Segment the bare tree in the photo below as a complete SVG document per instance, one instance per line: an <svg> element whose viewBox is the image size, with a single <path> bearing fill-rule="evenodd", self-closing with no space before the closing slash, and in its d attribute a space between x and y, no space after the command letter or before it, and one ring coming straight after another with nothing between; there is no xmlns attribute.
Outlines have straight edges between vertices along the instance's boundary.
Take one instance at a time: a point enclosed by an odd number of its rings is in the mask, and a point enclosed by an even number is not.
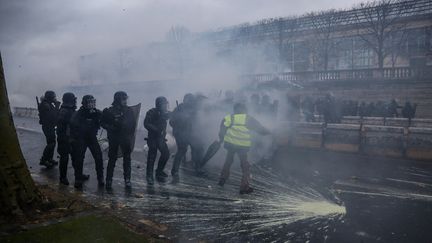
<svg viewBox="0 0 432 243"><path fill-rule="evenodd" d="M316 70L318 61L323 70L328 70L329 60L331 55L337 44L336 38L335 37L337 28L343 20L344 14L340 11L333 10L318 12L313 12L306 15L310 22L313 32L313 37L309 38L308 45L312 52L313 64Z"/></svg>
<svg viewBox="0 0 432 243"><path fill-rule="evenodd" d="M167 32L166 37L167 42L173 46L175 50L175 55L177 59L178 63L179 74L180 78L182 78L184 73L184 55L185 43L189 40L191 36L191 32L186 28L182 26L174 26Z"/></svg>
<svg viewBox="0 0 432 243"><path fill-rule="evenodd" d="M287 20L282 18L278 18L280 19L275 20L273 29L274 28L276 33L273 35L273 39L275 42L277 46L278 60L280 64L283 64L287 59L286 55L285 57L286 51L286 47L291 45L293 43L294 39L294 35L297 30L298 26L298 22L297 19L292 18L294 19Z"/></svg>
<svg viewBox="0 0 432 243"><path fill-rule="evenodd" d="M2 133L2 138L0 141L0 215L5 216L10 216L18 214L21 214L27 210L37 206L42 202L42 197L30 175L19 144L12 117L7 94L5 78L0 54L0 129Z"/></svg>
<svg viewBox="0 0 432 243"><path fill-rule="evenodd" d="M387 52L389 53L391 61L392 69L396 66L397 61L399 57L403 52L404 47L408 40L408 35L409 31L405 29L404 29L397 32L392 32L388 41L388 45Z"/></svg>
<svg viewBox="0 0 432 243"><path fill-rule="evenodd" d="M383 68L385 59L391 51L389 47L388 42L392 35L392 33L396 33L404 28L405 24L399 21L404 15L405 11L410 8L415 1L384 0L382 0L375 2L370 2L365 4L361 4L360 8L353 10L357 25L358 25L357 34L366 44L370 48L377 54L378 66L381 70Z"/></svg>

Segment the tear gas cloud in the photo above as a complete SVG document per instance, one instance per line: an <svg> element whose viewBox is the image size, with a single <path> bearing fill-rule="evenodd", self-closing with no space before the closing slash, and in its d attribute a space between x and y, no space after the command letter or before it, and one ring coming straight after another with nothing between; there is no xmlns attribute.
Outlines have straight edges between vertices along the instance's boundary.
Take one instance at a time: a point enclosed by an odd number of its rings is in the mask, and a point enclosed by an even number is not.
<svg viewBox="0 0 432 243"><path fill-rule="evenodd" d="M310 11L332 8L347 8L359 0L327 0L319 1L309 0L300 2L280 0L263 1L255 0L205 0L179 1L175 0L157 1L153 0L101 1L37 1L33 0L13 1L0 0L0 50L2 55L10 99L12 106L22 106L35 107L34 97L42 95L45 90L55 90L59 98L65 91L75 92L80 102L82 95L91 94L97 98L97 108L101 109L111 104L113 93L118 90L129 92L130 104L142 103L141 117L149 107L153 107L155 98L162 95L168 98L172 111L185 93L200 93L207 97L206 106L223 100L226 90L246 90L248 83L243 83L238 78L240 74L278 71L277 54L272 45L248 46L231 50L228 56L214 45L200 39L200 33L247 22L253 23L260 19L303 14ZM223 112L213 112L211 116L205 116L206 128L213 127L207 136L209 141L216 138L217 129L224 115L232 109L226 106ZM268 92L272 100L280 99L280 110L285 110L284 94L276 91ZM236 100L249 101L250 93L240 91L235 93ZM272 127L274 118L258 117L268 127ZM138 129L143 129L141 123Z"/></svg>
<svg viewBox="0 0 432 243"><path fill-rule="evenodd" d="M300 2L280 0L263 1L255 0L251 1L205 0L179 1L175 0L157 1L153 0L101 1L56 1L52 0L40 1L30 0L14 1L0 0L0 49L2 53L7 82L12 105L29 106L34 105L34 96L42 94L45 89L55 89L60 97L65 87L80 83L79 62L81 56L96 54L102 59L106 55L105 63L93 62L93 69L97 70L98 65L104 68L107 75L109 69L114 69L114 63L119 60L109 60L109 54L121 50L128 50L138 56L140 51L146 48L156 48L150 44L166 40L166 34L172 26L185 26L192 34L247 22L254 22L263 18L301 14L310 11L331 8L342 8L347 7L358 1L329 0L319 1L308 0ZM237 87L234 77L238 72L237 67L213 59L214 54L203 46L193 50L193 56L202 58L194 60L194 64L208 64L206 68L199 66L193 70L200 70L188 83L180 85L189 87L179 89L176 84L170 84L170 91L199 90L203 92L214 89L225 90ZM115 83L133 81L159 80L170 78L177 79L179 76L169 75L167 70L145 68L149 64L141 61L141 66L135 66L135 77L128 80L124 77L116 77ZM100 107L107 105L104 98L98 97ZM250 55L245 52L242 57L247 59ZM141 60L147 60L147 56L142 56ZM184 94L177 94L176 100ZM112 93L106 95L111 99Z"/></svg>

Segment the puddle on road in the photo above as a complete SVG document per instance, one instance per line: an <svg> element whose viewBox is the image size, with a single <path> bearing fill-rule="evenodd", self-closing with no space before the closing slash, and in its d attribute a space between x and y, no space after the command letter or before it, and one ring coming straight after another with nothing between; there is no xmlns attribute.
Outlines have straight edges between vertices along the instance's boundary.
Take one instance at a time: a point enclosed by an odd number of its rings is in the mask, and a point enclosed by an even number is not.
<svg viewBox="0 0 432 243"><path fill-rule="evenodd" d="M252 240L278 241L298 238L290 224L299 222L306 224L308 229L312 231L319 231L324 237L330 228L329 223L342 219L346 212L345 207L337 204L325 198L312 188L307 186L294 183L289 184L282 182L280 178L268 171L259 171L255 170L253 184L256 190L253 194L242 196L238 194L238 187L241 177L239 172L233 171L230 179L223 189L215 185L216 181L190 176L182 176L182 182L176 185L169 184L147 187L143 180L134 180L134 188L146 188L143 197L122 197L122 193L112 195L113 199L134 210L134 216L138 218L151 218L162 224L167 224L179 229L178 237L198 239L208 239L224 241L235 241L247 239ZM118 185L122 184L122 180L118 180ZM101 200L95 196L94 200ZM310 237L306 235L303 239Z"/></svg>
<svg viewBox="0 0 432 243"><path fill-rule="evenodd" d="M117 166L113 194L102 193L97 189L92 161L85 161L85 171L91 173L91 179L86 183L82 195L96 204L122 205L118 208L128 208L132 212L131 219L137 221L144 219L150 219L155 222L168 225L176 229L177 237L184 239L210 239L214 241L232 242L245 241L283 241L299 239L306 240L313 238L317 231L323 241L327 233L333 230L331 223L342 220L346 212L344 206L334 203L336 199L323 196L312 187L298 182L285 182L279 177L268 170L256 167L252 169L253 177L252 184L256 191L249 195L239 195L239 187L242 174L237 170L233 170L229 180L223 189L217 186L219 168L211 168L210 179L199 178L182 169L181 183L174 185L169 183L152 187L147 187L143 169L133 169L132 174L133 190L131 195L125 194L122 176L122 166ZM37 166L38 161L30 159L33 153L27 153L28 159L34 166L31 170L33 178L39 182L57 185L57 170L46 171ZM133 168L137 168L143 162L133 161ZM73 186L65 187L59 187L74 193ZM68 172L72 173L74 169L70 168ZM293 224L302 224L293 228Z"/></svg>

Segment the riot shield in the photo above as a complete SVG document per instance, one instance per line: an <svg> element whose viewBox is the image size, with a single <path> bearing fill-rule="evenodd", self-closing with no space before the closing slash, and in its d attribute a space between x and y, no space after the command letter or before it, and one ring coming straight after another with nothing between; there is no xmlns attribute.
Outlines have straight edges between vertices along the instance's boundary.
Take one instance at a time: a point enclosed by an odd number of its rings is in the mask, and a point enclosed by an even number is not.
<svg viewBox="0 0 432 243"><path fill-rule="evenodd" d="M133 134L130 138L131 146L131 151L135 150L134 149L136 134L136 129L138 125L139 118L141 106L141 103L138 104L133 106L129 106L132 110L135 120L134 126L133 130L134 130ZM121 146L118 150L118 158L121 158L123 154L122 153Z"/></svg>

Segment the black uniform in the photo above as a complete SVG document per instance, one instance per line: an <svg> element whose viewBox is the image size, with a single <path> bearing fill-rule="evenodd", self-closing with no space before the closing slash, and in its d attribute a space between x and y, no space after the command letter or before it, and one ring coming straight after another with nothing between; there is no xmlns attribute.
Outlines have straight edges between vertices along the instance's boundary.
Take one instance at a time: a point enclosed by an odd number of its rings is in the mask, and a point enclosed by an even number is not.
<svg viewBox="0 0 432 243"><path fill-rule="evenodd" d="M83 166L85 155L87 148L89 148L93 157L95 161L95 167L98 181L99 185L103 185L104 178L103 177L103 163L102 152L99 144L97 138L97 134L100 127L101 111L97 109L86 109L83 105L74 115L71 122L72 124L72 135L76 143L76 160L74 165L75 173L75 181L81 182L83 175Z"/></svg>
<svg viewBox="0 0 432 243"><path fill-rule="evenodd" d="M132 138L134 133L135 121L134 115L132 109L126 105L120 103L120 98L116 98L118 91L115 95L115 99L111 107L104 109L102 113L101 124L102 127L107 130L108 135L109 149L108 156L109 158L107 167L106 184L107 189L111 189L112 179L116 162L118 155L118 149L121 148L123 160L124 179L127 187L130 187L131 169ZM126 92L125 94L127 99Z"/></svg>
<svg viewBox="0 0 432 243"><path fill-rule="evenodd" d="M192 160L197 171L198 172L201 168L201 163L204 151L203 144L199 135L194 126L197 121L197 109L196 105L193 101L185 101L177 107L172 113L170 119L170 124L173 129L173 134L175 138L177 147L177 152L175 156L171 173L173 176L177 176L180 164L184 159L186 155L188 147L189 145L191 149Z"/></svg>
<svg viewBox="0 0 432 243"><path fill-rule="evenodd" d="M72 161L74 161L73 145L71 138L71 127L70 125L71 119L76 109L76 105L75 96L71 93L66 93L63 97L63 103L59 111L57 125L57 139L58 145L57 150L60 156L59 166L60 178L60 182L63 184L68 185L69 183L67 179L67 169L68 165L69 155L71 156ZM65 97L68 97L68 94L73 101L69 103L65 101Z"/></svg>
<svg viewBox="0 0 432 243"><path fill-rule="evenodd" d="M146 114L144 122L144 126L148 131L147 143L149 148L147 162L147 179L150 184L153 182L153 177L154 165L156 158L158 149L161 154L159 159L158 164L156 171L156 178L160 181L164 181L164 178L168 176L163 171L167 162L169 158L170 153L165 139L166 133L167 121L169 117L167 112L165 112L157 108L151 108Z"/></svg>
<svg viewBox="0 0 432 243"><path fill-rule="evenodd" d="M54 151L56 144L56 139L55 128L57 123L57 119L60 103L56 101L55 97L55 93L51 91L47 91L41 103L38 108L39 112L39 117L43 132L46 138L46 142L47 144L43 152L40 162L41 165L51 166L57 163L53 159Z"/></svg>

